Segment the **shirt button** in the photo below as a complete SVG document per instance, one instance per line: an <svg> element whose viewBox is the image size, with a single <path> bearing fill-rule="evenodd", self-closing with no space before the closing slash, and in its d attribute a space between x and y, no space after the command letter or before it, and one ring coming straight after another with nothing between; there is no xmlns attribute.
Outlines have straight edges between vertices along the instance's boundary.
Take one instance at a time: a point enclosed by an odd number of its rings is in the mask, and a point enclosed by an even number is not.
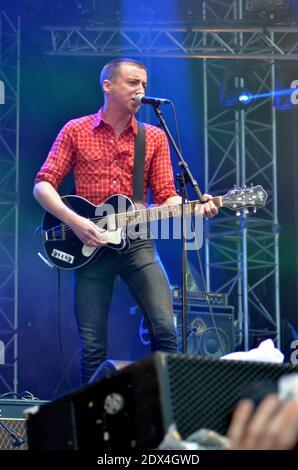
<svg viewBox="0 0 298 470"><path fill-rule="evenodd" d="M116 184L118 182L115 180L113 180L113 184Z"/></svg>
<svg viewBox="0 0 298 470"><path fill-rule="evenodd" d="M114 140L112 139L111 138L110 143L114 143Z"/></svg>

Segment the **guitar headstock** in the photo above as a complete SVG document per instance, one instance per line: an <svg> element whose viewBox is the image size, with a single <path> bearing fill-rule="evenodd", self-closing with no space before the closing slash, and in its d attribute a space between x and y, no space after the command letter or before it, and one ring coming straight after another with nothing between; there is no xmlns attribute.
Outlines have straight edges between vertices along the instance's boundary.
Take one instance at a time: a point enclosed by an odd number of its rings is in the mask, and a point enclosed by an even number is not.
<svg viewBox="0 0 298 470"><path fill-rule="evenodd" d="M227 207L232 210L236 210L252 208L261 208L265 206L268 195L267 194L261 185L246 187L247 186L240 187L236 187L226 193L226 195L222 196L222 201L223 207Z"/></svg>

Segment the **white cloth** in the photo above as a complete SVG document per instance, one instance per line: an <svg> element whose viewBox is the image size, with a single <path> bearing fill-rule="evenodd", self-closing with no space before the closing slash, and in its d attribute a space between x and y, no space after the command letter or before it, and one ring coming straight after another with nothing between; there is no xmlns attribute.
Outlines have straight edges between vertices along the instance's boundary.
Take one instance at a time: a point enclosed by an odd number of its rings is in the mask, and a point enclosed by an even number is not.
<svg viewBox="0 0 298 470"><path fill-rule="evenodd" d="M242 351L231 353L227 355L221 357L221 359L235 360L254 361L261 362L278 363L282 363L284 360L284 356L279 349L275 348L272 339L264 340L257 348L252 349L248 351Z"/></svg>

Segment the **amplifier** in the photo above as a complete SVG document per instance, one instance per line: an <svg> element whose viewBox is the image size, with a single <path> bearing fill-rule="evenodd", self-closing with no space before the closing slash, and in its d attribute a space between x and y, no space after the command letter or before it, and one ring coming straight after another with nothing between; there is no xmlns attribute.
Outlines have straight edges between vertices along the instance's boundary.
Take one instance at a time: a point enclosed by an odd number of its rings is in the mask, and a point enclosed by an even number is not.
<svg viewBox="0 0 298 470"><path fill-rule="evenodd" d="M199 304L208 305L208 300L211 305L219 305L224 306L228 305L228 295L223 293L213 293L193 291L187 291L187 302L193 304ZM173 303L180 304L182 303L182 289L177 287L172 287L171 290Z"/></svg>
<svg viewBox="0 0 298 470"><path fill-rule="evenodd" d="M24 412L33 406L45 404L48 401L34 400L0 399L0 450L27 450L28 448L27 442L26 419Z"/></svg>
<svg viewBox="0 0 298 470"><path fill-rule="evenodd" d="M227 306L213 305L212 308L213 321L210 313L208 305L189 303L187 307L187 353L195 355L206 356L218 358L234 351L235 345L234 316L234 306ZM181 304L173 303L173 310L178 338L179 349L181 349L181 321L182 315L181 308Z"/></svg>
<svg viewBox="0 0 298 470"><path fill-rule="evenodd" d="M187 352L190 354L218 358L234 351L235 345L234 318L234 306L212 305L213 318L217 329L217 334L210 314L208 305L188 303L187 310ZM140 308L136 306L130 308L129 328L131 352L130 355L130 360L138 360L151 352L151 344L149 330L149 326L146 321ZM181 303L173 302L173 308L174 318L178 339L178 345L180 352L182 348L181 331Z"/></svg>

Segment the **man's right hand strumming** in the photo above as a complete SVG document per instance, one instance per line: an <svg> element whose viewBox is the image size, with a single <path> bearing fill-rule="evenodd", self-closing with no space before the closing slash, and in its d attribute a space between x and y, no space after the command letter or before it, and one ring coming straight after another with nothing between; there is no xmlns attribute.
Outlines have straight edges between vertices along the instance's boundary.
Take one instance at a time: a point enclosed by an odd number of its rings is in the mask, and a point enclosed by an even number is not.
<svg viewBox="0 0 298 470"><path fill-rule="evenodd" d="M35 198L47 212L52 214L71 228L75 234L86 246L93 247L99 247L107 244L106 236L106 230L99 227L92 221L77 214L63 203L58 192L55 189L48 181L41 181L35 184L33 193Z"/></svg>
<svg viewBox="0 0 298 470"><path fill-rule="evenodd" d="M107 244L106 234L107 234L106 230L99 227L92 221L74 213L73 221L70 221L68 224L73 231L76 235L86 246L91 247L96 247L103 246Z"/></svg>

